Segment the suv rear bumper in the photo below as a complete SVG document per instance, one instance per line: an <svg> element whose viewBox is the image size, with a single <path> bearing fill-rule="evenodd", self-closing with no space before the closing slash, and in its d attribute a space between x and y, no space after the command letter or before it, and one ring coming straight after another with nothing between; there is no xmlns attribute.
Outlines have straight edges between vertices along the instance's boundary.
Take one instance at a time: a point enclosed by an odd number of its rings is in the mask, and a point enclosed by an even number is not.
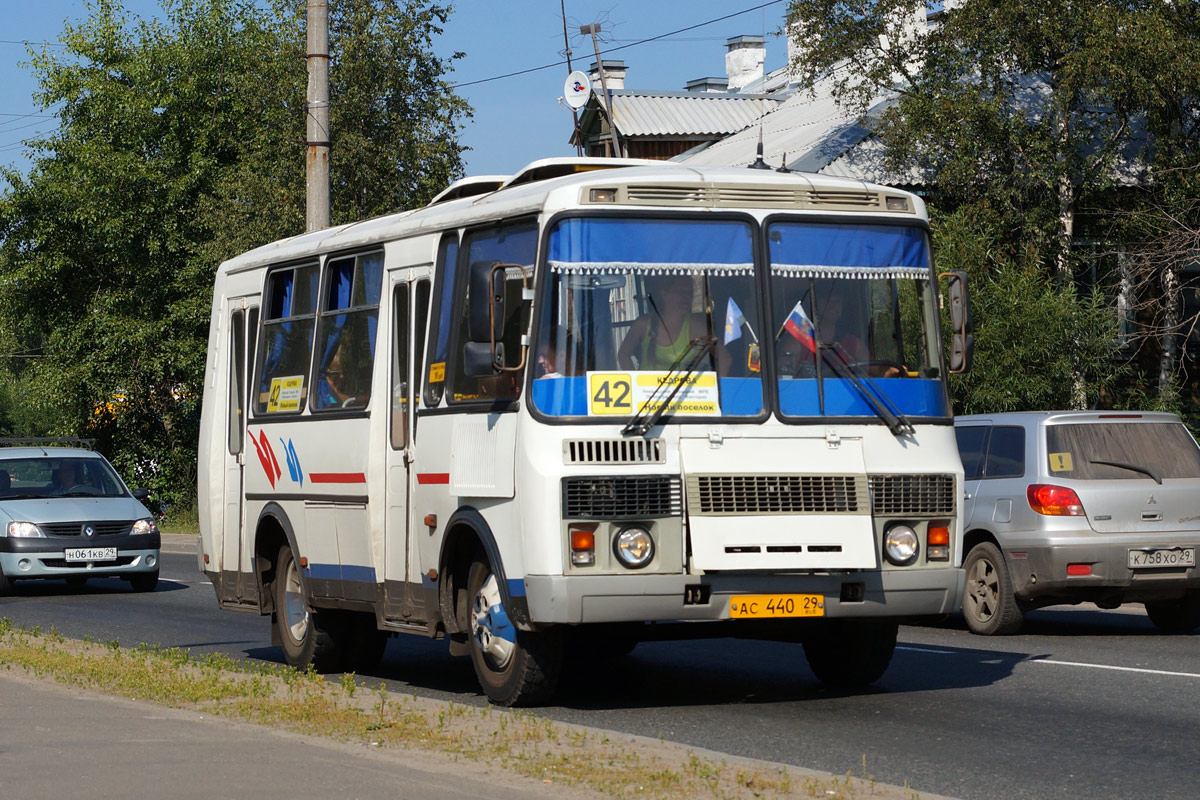
<svg viewBox="0 0 1200 800"><path fill-rule="evenodd" d="M692 575L680 574L662 575L526 576L525 582L530 619L536 623L577 623L659 621L717 621L730 619L730 600L734 594L773 594L792 593L819 594L824 596L824 616L830 618L900 618L951 614L959 609L966 576L961 568L946 567L836 574L758 575L752 573ZM689 587L706 587L707 603L685 603L685 590ZM843 601L844 584L858 584L862 600Z"/></svg>
<svg viewBox="0 0 1200 800"><path fill-rule="evenodd" d="M1200 567L1147 568L1131 569L1128 565L1128 552L1134 549L1192 547L1200 555L1200 532L1174 533L1099 534L1089 531L1075 535L1056 533L1039 542L1004 541L1003 545L1017 598L1037 605L1048 600L1136 602L1176 599L1193 590L1200 590ZM1090 575L1067 575L1068 564L1088 564Z"/></svg>

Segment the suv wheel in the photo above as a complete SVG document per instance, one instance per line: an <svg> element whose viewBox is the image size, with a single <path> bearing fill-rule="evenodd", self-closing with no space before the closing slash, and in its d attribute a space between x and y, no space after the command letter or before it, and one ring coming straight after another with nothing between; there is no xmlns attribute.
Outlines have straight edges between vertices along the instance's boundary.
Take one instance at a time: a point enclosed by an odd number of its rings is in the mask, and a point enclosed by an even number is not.
<svg viewBox="0 0 1200 800"><path fill-rule="evenodd" d="M1161 631L1172 633L1188 633L1200 626L1200 592L1194 592L1178 600L1173 601L1149 603L1145 604L1147 614L1152 623Z"/></svg>
<svg viewBox="0 0 1200 800"><path fill-rule="evenodd" d="M974 547L968 555L964 567L966 574L966 583L962 602L963 614L969 628L973 633L981 635L1006 635L1016 633L1023 624L1023 614L1016 601L1010 573L999 548L990 542L982 542Z"/></svg>

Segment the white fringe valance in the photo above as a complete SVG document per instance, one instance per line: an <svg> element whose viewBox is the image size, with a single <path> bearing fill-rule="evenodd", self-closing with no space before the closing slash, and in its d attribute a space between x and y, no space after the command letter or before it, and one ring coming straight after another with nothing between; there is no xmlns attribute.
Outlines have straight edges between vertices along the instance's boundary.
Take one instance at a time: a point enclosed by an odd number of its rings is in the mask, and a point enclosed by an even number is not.
<svg viewBox="0 0 1200 800"><path fill-rule="evenodd" d="M790 278L859 279L908 279L912 280L929 279L932 271L928 268L895 266L885 267L857 267L816 265L772 264L771 271L773 276Z"/></svg>
<svg viewBox="0 0 1200 800"><path fill-rule="evenodd" d="M750 275L753 270L753 263L658 263L636 262L572 262L549 260L548 264L551 272L557 273L581 275L602 275L629 274L654 276L665 275L702 275L721 276Z"/></svg>

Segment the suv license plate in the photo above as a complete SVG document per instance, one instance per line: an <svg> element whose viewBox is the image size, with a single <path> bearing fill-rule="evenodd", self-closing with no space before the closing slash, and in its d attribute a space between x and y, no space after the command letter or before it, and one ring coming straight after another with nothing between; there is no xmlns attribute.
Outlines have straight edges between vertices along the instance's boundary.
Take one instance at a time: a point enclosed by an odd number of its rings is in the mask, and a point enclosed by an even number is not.
<svg viewBox="0 0 1200 800"><path fill-rule="evenodd" d="M730 619L809 617L817 617L824 616L824 597L819 594L763 594L759 595L733 595L730 600Z"/></svg>
<svg viewBox="0 0 1200 800"><path fill-rule="evenodd" d="M1191 547L1184 547L1128 550L1128 567L1133 568L1189 567L1195 566L1195 548Z"/></svg>
<svg viewBox="0 0 1200 800"><path fill-rule="evenodd" d="M69 548L64 551L64 561L71 562L111 561L117 558L117 547L103 547L101 548Z"/></svg>

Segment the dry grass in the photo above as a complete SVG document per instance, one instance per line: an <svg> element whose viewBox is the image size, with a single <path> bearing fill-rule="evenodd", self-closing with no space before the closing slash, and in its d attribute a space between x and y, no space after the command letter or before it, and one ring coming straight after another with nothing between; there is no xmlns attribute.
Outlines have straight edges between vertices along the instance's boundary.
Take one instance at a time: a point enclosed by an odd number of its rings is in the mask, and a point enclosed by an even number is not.
<svg viewBox="0 0 1200 800"><path fill-rule="evenodd" d="M548 720L526 712L472 707L372 689L346 674L337 682L286 667L239 661L220 655L194 658L182 650L150 647L122 648L118 644L68 640L59 634L18 628L7 619L0 619L0 667L83 688L377 748L433 751L454 758L479 760L537 780L587 789L612 798L713 798L721 800L800 798L915 800L919 795L908 789L877 784L867 772L865 755L862 776L835 776L738 759L730 762L701 757L683 746L617 735Z"/></svg>

